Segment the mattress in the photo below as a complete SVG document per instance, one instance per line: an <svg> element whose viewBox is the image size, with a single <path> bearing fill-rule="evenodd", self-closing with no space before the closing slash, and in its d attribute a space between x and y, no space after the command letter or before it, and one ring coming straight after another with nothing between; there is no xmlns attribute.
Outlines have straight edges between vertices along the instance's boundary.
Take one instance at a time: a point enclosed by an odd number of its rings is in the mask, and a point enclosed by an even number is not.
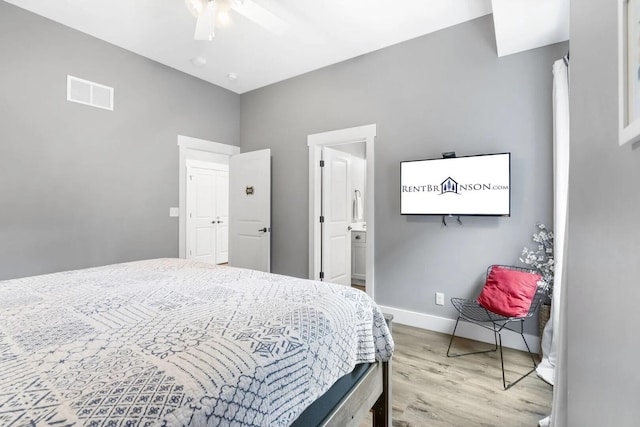
<svg viewBox="0 0 640 427"><path fill-rule="evenodd" d="M379 307L363 292L337 285L248 270L175 259L157 259L58 273L0 282L0 425L86 425L91 426L218 425L289 426L309 405L358 364L389 360L393 352L393 341Z"/></svg>

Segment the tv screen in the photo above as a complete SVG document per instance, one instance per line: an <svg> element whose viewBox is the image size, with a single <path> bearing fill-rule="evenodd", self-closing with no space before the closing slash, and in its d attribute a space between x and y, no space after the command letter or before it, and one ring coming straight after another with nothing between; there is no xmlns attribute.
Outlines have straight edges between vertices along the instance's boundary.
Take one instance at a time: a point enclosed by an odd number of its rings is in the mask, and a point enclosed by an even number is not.
<svg viewBox="0 0 640 427"><path fill-rule="evenodd" d="M407 161L400 162L400 176L401 194L400 206L402 215L467 215L510 216L510 153L499 153L473 156Z"/></svg>

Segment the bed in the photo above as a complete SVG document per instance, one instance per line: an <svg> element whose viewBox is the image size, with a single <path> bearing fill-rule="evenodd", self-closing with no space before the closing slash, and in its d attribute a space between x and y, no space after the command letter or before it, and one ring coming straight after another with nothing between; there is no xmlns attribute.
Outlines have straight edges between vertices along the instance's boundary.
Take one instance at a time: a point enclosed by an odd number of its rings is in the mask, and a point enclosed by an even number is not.
<svg viewBox="0 0 640 427"><path fill-rule="evenodd" d="M176 259L155 259L45 275L0 282L0 425L175 426L235 425L262 426L317 425L356 425L362 415L372 408L374 425L388 425L390 418L390 360L395 346L383 314L365 293L342 286L249 270Z"/></svg>

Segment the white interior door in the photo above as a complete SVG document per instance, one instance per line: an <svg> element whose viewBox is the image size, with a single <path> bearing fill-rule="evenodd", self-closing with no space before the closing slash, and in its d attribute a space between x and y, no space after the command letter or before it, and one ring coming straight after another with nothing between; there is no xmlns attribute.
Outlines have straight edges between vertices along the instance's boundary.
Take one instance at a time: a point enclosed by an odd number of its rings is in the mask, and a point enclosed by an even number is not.
<svg viewBox="0 0 640 427"><path fill-rule="evenodd" d="M322 200L324 222L322 226L322 270L324 274L324 280L333 283L351 286L351 215L352 211L350 194L351 184L351 154L324 147L323 152L324 167L323 171Z"/></svg>
<svg viewBox="0 0 640 427"><path fill-rule="evenodd" d="M186 223L187 233L187 258L215 264L216 260L215 248L216 244L216 200L214 196L216 187L216 171L197 167L187 167L187 219Z"/></svg>
<svg viewBox="0 0 640 427"><path fill-rule="evenodd" d="M229 265L263 271L270 272L270 238L271 226L270 222L271 204L271 156L270 149L232 155L230 159L229 188Z"/></svg>
<svg viewBox="0 0 640 427"><path fill-rule="evenodd" d="M228 190L229 174L228 170L213 169L216 165L210 164L200 166L187 166L187 189L186 254L188 259L194 259L205 262L220 264L228 262Z"/></svg>

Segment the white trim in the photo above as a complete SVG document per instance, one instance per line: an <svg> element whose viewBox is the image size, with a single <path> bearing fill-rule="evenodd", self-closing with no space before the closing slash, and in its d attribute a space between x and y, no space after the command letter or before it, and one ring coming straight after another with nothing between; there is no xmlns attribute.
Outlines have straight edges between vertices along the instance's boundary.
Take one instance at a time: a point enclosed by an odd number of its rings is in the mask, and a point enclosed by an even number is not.
<svg viewBox="0 0 640 427"><path fill-rule="evenodd" d="M635 148L640 139L640 118L633 120L629 120L629 68L628 57L629 53L628 32L628 16L629 0L618 0L617 8L618 26L618 97L619 107L618 111L619 129L619 134L618 143L621 146L631 142Z"/></svg>
<svg viewBox="0 0 640 427"><path fill-rule="evenodd" d="M240 147L191 137L180 135L178 135L178 140L177 145L182 149L189 149L227 155L234 155L240 153Z"/></svg>
<svg viewBox="0 0 640 427"><path fill-rule="evenodd" d="M199 151L230 156L240 153L240 147L205 140L181 135L177 136L177 144L179 148L179 225L178 236L179 240L178 245L179 252L178 256L183 259L186 258L186 181L188 153L191 151Z"/></svg>
<svg viewBox="0 0 640 427"><path fill-rule="evenodd" d="M455 325L455 320L451 319L417 312L385 306L379 306L384 313L392 314L394 317L392 322L447 334L451 334ZM466 322L460 322L456 333L456 337L458 336L483 342L493 344L494 342L494 337L489 330L480 327ZM525 346L518 334L506 332L502 336L502 346L523 351L527 351ZM539 336L524 333L525 337L532 352L539 353Z"/></svg>
<svg viewBox="0 0 640 427"><path fill-rule="evenodd" d="M319 164L323 147L364 141L366 149L366 186L367 190L366 203L367 230L366 249L366 293L374 299L374 289L375 219L374 159L374 142L377 130L376 124L362 126L308 135L307 142L309 149L309 279L318 280L320 268L320 227L319 223L320 209L320 177Z"/></svg>
<svg viewBox="0 0 640 427"><path fill-rule="evenodd" d="M331 131L308 135L307 142L307 146L322 145L338 145L351 142L357 142L362 141L368 138L372 138L376 136L376 124L361 126Z"/></svg>
<svg viewBox="0 0 640 427"><path fill-rule="evenodd" d="M229 165L227 164L218 163L198 160L192 159L186 159L186 167L188 168L190 167L211 170L225 171L229 171Z"/></svg>

